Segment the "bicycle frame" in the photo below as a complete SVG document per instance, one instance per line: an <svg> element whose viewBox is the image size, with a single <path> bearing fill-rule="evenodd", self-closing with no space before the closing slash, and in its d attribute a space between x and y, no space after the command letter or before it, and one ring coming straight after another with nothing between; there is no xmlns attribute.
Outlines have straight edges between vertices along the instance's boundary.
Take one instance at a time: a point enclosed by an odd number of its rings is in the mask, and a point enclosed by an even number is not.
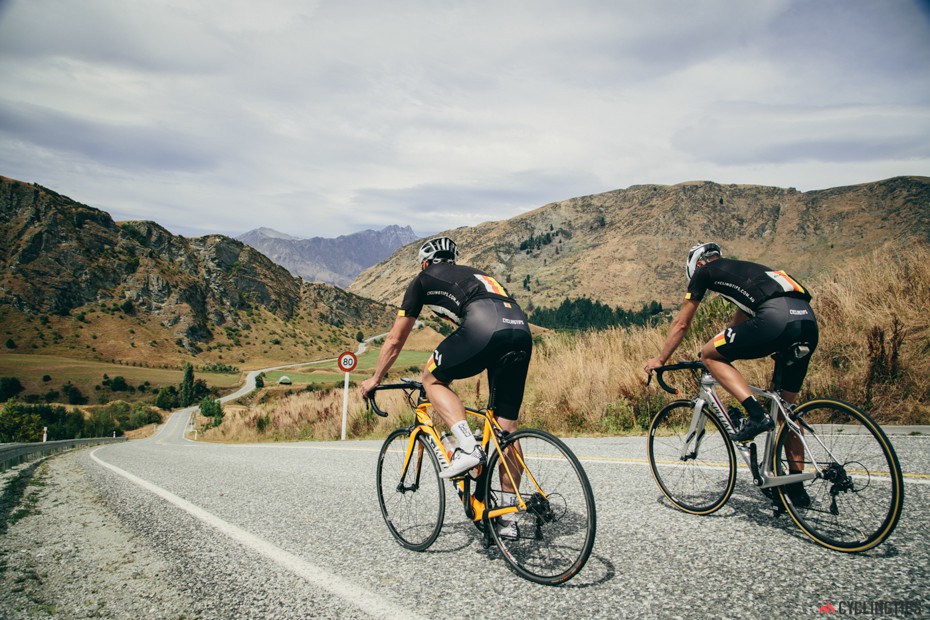
<svg viewBox="0 0 930 620"><path fill-rule="evenodd" d="M485 518L492 519L507 514L527 511L527 506L506 457L499 460L510 481L517 499L516 504L488 510L485 501L474 496L471 492L471 480L477 481L486 473L483 469L474 479L469 475L454 481L467 516L474 521L479 522ZM416 411L417 422L412 427L402 470L405 474L414 456L417 435L423 434L437 458L448 467L451 458L442 447L441 440L435 426L430 411L433 405L426 400L418 404ZM489 458L495 449L501 454L510 444L500 435L504 433L494 416L493 410L482 411L466 407L466 413L482 419L484 425L481 444ZM523 473L528 476L537 492L546 499L547 494L541 489L527 466L519 449L512 451Z"/></svg>
<svg viewBox="0 0 930 620"><path fill-rule="evenodd" d="M731 441L751 471L755 485L760 488L768 488L806 481L822 476L823 471L817 461L811 461L816 471L812 472L792 474L777 474L774 469L774 457L776 428L765 433L765 442L761 469L758 464L757 449L755 442L749 444ZM716 392L715 387L718 383L709 372L702 371L698 396L693 400L694 412L686 443L681 454L683 458L698 453L703 436L697 436L696 428L704 428L706 414L705 404L709 407L728 433L735 433L735 427L722 401ZM790 405L777 393L750 386L752 393L770 401L769 413L773 420L782 420L800 438L806 454L812 453L802 433L801 426L789 416ZM818 442L829 453L827 447L817 438Z"/></svg>

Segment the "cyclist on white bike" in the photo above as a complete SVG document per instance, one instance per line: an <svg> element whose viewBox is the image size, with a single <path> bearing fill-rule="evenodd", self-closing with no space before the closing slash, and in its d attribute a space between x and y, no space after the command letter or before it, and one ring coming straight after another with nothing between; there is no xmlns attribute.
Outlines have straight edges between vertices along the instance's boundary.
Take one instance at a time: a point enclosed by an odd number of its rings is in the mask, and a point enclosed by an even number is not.
<svg viewBox="0 0 930 620"><path fill-rule="evenodd" d="M811 354L818 344L818 328L816 319L809 303L811 295L797 280L783 271L777 271L756 263L723 258L720 246L715 243L702 243L691 247L686 264L688 287L683 306L671 325L667 339L660 354L646 362L644 369L648 374L666 363L686 335L700 302L708 291L717 292L736 306L733 318L727 327L704 345L701 352L701 360L720 385L740 401L747 415L731 437L734 441L749 441L762 432L774 428L774 421L752 394L745 378L730 363L739 359L755 359L782 352L796 344L803 344ZM789 403L795 403L811 359L809 354L784 368L782 397Z"/></svg>

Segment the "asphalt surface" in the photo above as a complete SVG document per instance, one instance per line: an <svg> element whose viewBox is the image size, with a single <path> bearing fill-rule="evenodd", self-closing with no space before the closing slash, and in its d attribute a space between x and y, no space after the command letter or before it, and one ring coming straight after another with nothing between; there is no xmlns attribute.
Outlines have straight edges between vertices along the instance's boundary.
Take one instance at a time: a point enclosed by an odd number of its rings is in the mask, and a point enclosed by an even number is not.
<svg viewBox="0 0 930 620"><path fill-rule="evenodd" d="M123 522L172 567L172 583L198 602L192 618L401 617L654 618L788 618L825 617L820 607L831 604L837 611L829 617L850 617L849 610L898 610L891 614L859 613L861 617L930 617L930 509L930 436L899 433L891 436L906 475L904 514L889 540L871 551L850 555L825 549L807 538L786 515L773 519L766 500L752 485L746 468L740 468L736 490L725 508L705 518L682 513L663 501L646 464L645 437L576 439L567 442L582 460L593 487L597 505L597 537L592 556L580 574L560 588L533 584L512 573L494 548L487 550L449 491L444 529L436 543L422 554L403 549L391 537L379 512L374 477L379 441L237 445L198 443L182 437L189 413L176 414L150 439L86 450L79 458L105 500Z"/></svg>

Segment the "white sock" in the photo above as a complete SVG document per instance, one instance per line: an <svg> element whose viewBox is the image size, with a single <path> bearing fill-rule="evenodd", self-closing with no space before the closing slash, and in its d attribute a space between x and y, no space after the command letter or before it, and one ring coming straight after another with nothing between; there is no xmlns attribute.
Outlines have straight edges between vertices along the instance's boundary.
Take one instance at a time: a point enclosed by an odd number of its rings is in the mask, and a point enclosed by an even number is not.
<svg viewBox="0 0 930 620"><path fill-rule="evenodd" d="M507 506L516 505L517 501L516 493L501 492L501 506ZM499 519L501 524L506 524L517 521L518 517L517 513L509 513L500 516Z"/></svg>
<svg viewBox="0 0 930 620"><path fill-rule="evenodd" d="M464 453L471 453L477 444L476 440L466 420L463 420L452 426L451 429L458 442L458 446Z"/></svg>

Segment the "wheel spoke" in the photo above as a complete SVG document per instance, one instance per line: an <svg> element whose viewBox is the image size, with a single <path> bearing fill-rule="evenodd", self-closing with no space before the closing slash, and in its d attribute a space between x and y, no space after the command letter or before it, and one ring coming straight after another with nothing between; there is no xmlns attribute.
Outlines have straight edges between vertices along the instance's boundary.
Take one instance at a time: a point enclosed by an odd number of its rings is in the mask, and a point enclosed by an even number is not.
<svg viewBox="0 0 930 620"><path fill-rule="evenodd" d="M689 434L694 413L692 404L688 401L676 401L663 408L653 420L648 441L648 453L651 470L655 479L666 498L679 509L696 514L709 514L719 509L726 501L732 492L736 474L735 454L727 436L717 420L705 410L703 426L697 430L695 438Z"/></svg>
<svg viewBox="0 0 930 620"><path fill-rule="evenodd" d="M512 454L518 449L527 470L520 473L517 487L527 509L494 520L490 525L492 536L506 559L518 574L535 582L552 585L565 582L579 572L589 557L594 542L596 522L594 499L587 477L574 454L559 440L545 432L526 429L513 434L514 441L505 452L513 472L520 472L519 462ZM510 478L500 463L499 455L495 453L488 465L489 474L487 492L490 508L502 506L502 490L511 487Z"/></svg>
<svg viewBox="0 0 930 620"><path fill-rule="evenodd" d="M437 460L422 436L418 436L408 460L407 455L410 439L408 429L399 429L391 434L382 446L377 467L377 491L383 517L391 533L400 544L407 548L419 551L427 548L436 540L442 527L445 505L445 495L444 488L438 476L439 468Z"/></svg>
<svg viewBox="0 0 930 620"><path fill-rule="evenodd" d="M829 548L849 552L863 551L879 544L891 534L901 513L903 502L903 486L900 466L890 442L875 422L864 413L851 405L840 401L818 400L799 407L797 413L805 422L802 443L788 426L780 428L775 451L775 469L780 474L797 471L802 463L804 472L818 472L817 477L801 484L810 500L802 499L787 487L779 489L784 504L792 518L812 539ZM803 451L803 459L797 456L798 449Z"/></svg>

